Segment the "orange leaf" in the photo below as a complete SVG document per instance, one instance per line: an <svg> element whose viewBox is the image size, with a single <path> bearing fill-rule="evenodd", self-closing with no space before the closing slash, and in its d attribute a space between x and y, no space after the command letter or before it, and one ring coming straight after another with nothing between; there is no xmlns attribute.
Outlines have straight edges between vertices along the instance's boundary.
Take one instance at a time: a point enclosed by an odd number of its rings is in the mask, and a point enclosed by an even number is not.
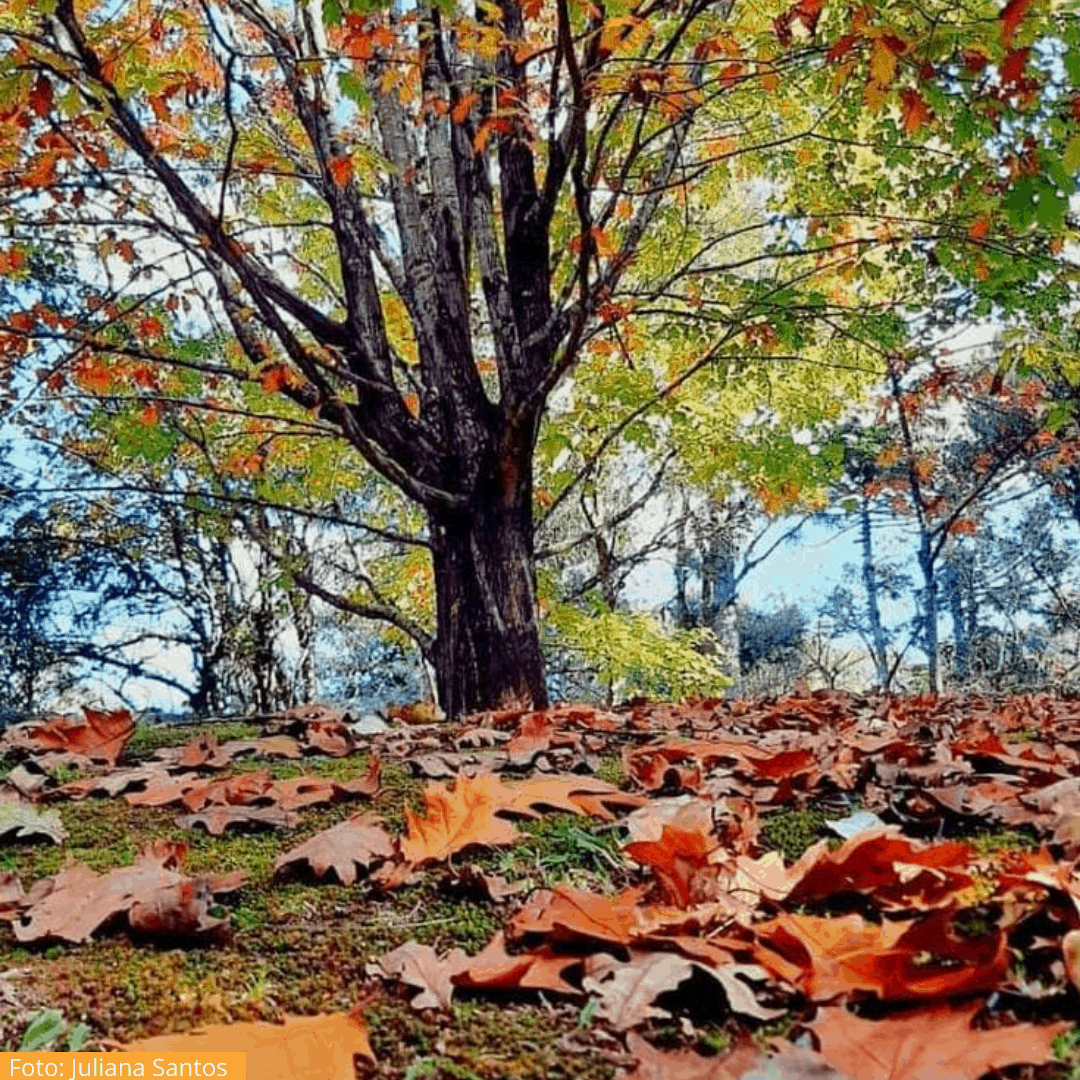
<svg viewBox="0 0 1080 1080"><path fill-rule="evenodd" d="M293 385L292 374L285 365L278 363L265 368L260 374L260 382L263 389L268 393L276 393Z"/></svg>
<svg viewBox="0 0 1080 1080"><path fill-rule="evenodd" d="M347 155L329 157L327 164L327 168L334 183L339 187L345 187L353 177L353 168L351 158Z"/></svg>
<svg viewBox="0 0 1080 1080"><path fill-rule="evenodd" d="M912 136L932 118L932 113L919 93L912 89L902 89L901 94L903 113L903 126L906 133Z"/></svg>
<svg viewBox="0 0 1080 1080"><path fill-rule="evenodd" d="M22 177L23 183L30 187L46 187L53 183L56 177L58 155L56 151L47 151L32 158Z"/></svg>
<svg viewBox="0 0 1080 1080"><path fill-rule="evenodd" d="M989 219L985 217L980 217L973 222L969 228L968 233L969 237L974 240L979 240L987 236L990 231L991 224Z"/></svg>
<svg viewBox="0 0 1080 1080"><path fill-rule="evenodd" d="M286 1017L283 1024L254 1022L225 1025L210 1025L189 1034L157 1036L124 1045L125 1051L161 1054L211 1054L224 1051L244 1051L251 1076L266 1080L293 1080L301 1076L308 1080L334 1080L353 1075L355 1054L374 1061L363 1021L357 1016L338 1013L311 1017Z"/></svg>
<svg viewBox="0 0 1080 1080"><path fill-rule="evenodd" d="M21 249L13 248L6 250L0 251L0 275L7 276L13 275L19 272L25 264L25 254Z"/></svg>
<svg viewBox="0 0 1080 1080"><path fill-rule="evenodd" d="M138 322L138 333L141 338L159 338L163 336L164 332L164 326L160 319L155 316L146 316Z"/></svg>
<svg viewBox="0 0 1080 1080"><path fill-rule="evenodd" d="M461 98L453 107L450 112L451 120L456 124L460 124L464 123L473 107L480 102L480 95L475 91L467 94Z"/></svg>
<svg viewBox="0 0 1080 1080"><path fill-rule="evenodd" d="M107 713L84 706L84 717L82 721L60 716L54 717L29 730L28 738L43 749L67 751L112 765L119 759L125 745L135 731L135 723L127 709Z"/></svg>
<svg viewBox="0 0 1080 1080"><path fill-rule="evenodd" d="M1064 1023L1037 1027L1026 1024L1002 1027L988 1031L972 1029L971 1021L982 1005L978 1002L955 1007L944 1003L877 1021L863 1019L840 1007L820 1009L816 1021L810 1025L820 1044L820 1052L832 1066L847 1076L880 1080L923 1080L930 1077L954 1080L977 1080L986 1073L1014 1064L1040 1064L1053 1059L1052 1040L1071 1025Z"/></svg>
<svg viewBox="0 0 1080 1080"><path fill-rule="evenodd" d="M402 399L405 406L412 417L418 418L420 414L420 401L418 395L412 392L408 392L402 395Z"/></svg>
<svg viewBox="0 0 1080 1080"><path fill-rule="evenodd" d="M429 785L424 792L425 811L421 816L406 807L407 836L401 842L402 853L408 861L417 864L441 860L469 846L513 844L519 835L510 823L494 816L499 804L497 790L503 786L497 777L487 774L473 778L459 776L452 791L440 785Z"/></svg>

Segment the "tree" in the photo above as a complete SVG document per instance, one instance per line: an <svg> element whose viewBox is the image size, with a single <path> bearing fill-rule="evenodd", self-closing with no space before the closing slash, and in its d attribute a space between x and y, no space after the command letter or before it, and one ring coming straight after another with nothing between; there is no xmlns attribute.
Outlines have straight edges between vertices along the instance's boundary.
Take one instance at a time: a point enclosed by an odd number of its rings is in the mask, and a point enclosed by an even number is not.
<svg viewBox="0 0 1080 1080"><path fill-rule="evenodd" d="M1017 0L999 12L989 3L828 7L819 0L769 5L680 0L579 5L512 0L461 7L451 1L384 8L367 0L167 0L9 0L0 16L0 135L7 273L22 273L28 243L99 259L95 294L80 312L31 307L6 318L0 351L13 362L42 340L67 350L45 377L52 387L138 402L151 432L161 408L255 417L263 426L258 452L233 464L254 471L279 447L274 425L344 439L377 475L422 510L431 559L437 631L431 646L443 708L455 715L516 696L546 702L535 587L532 459L549 397L595 341L615 342L617 360L650 378L657 403L686 389L697 372L758 364L877 365L908 333L902 312L930 296L982 295L1060 290L1054 254L1072 182L1061 161L1077 122L1068 107L1080 70L1075 17ZM760 224L761 254L729 259L721 207L752 176L766 178L772 214ZM1037 141L1008 182L991 182L1013 132ZM281 401L262 412L243 391L254 387ZM645 341L681 340L650 365ZM889 294L874 284L889 266Z"/></svg>

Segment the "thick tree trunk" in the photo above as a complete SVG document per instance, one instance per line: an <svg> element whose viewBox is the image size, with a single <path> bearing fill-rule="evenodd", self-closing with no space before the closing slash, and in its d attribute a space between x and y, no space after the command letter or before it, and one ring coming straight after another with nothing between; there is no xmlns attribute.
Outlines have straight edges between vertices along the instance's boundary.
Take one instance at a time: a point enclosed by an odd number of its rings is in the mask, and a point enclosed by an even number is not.
<svg viewBox="0 0 1080 1080"><path fill-rule="evenodd" d="M463 513L429 511L429 517L435 581L438 635L434 647L439 704L448 716L455 717L515 700L530 701L536 709L547 706L546 677L537 622L531 486L516 469L494 466L471 499L471 510ZM527 471L528 458L515 455Z"/></svg>

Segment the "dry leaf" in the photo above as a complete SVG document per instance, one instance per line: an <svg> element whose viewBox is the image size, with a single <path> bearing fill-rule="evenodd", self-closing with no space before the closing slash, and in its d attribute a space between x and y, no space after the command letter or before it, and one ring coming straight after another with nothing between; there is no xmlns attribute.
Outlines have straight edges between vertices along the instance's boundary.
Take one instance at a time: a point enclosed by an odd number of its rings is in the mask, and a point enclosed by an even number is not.
<svg viewBox="0 0 1080 1080"><path fill-rule="evenodd" d="M453 949L441 960L432 947L409 941L365 967L367 974L399 979L407 985L420 989L421 993L413 997L410 1002L411 1007L418 1010L437 1008L449 1010L454 986L450 979L468 968L472 960L461 949Z"/></svg>
<svg viewBox="0 0 1080 1080"><path fill-rule="evenodd" d="M332 872L341 884L351 886L357 881L358 868L368 872L374 865L392 859L395 853L395 845L389 834L382 828L361 814L319 833L290 851L279 856L275 862L275 876L287 869L294 872L305 861L316 878L323 878Z"/></svg>
<svg viewBox="0 0 1080 1080"><path fill-rule="evenodd" d="M1045 1026L1017 1025L986 1031L972 1029L971 1021L982 1005L978 1003L954 1007L942 1003L877 1021L865 1020L840 1007L821 1009L811 1028L819 1042L821 1055L832 1065L856 1080L979 1080L985 1073L1015 1064L1041 1064L1053 1059L1051 1044L1058 1034L1072 1026L1066 1023Z"/></svg>
<svg viewBox="0 0 1080 1080"><path fill-rule="evenodd" d="M156 1036L124 1045L124 1051L165 1055L178 1054L207 1054L236 1051L246 1052L248 1075L254 1080L347 1080L354 1075L354 1059L357 1055L374 1062L363 1021L356 1015L332 1014L312 1017L288 1017L283 1024L251 1023L212 1025L188 1034Z"/></svg>
<svg viewBox="0 0 1080 1080"><path fill-rule="evenodd" d="M494 816L500 805L497 793L502 786L498 778L488 773L475 778L459 777L453 789L448 790L441 785L428 785L424 791L425 813L420 815L407 808L405 812L408 831L401 844L402 853L407 861L417 865L432 861L440 861L457 852L476 845L508 845L518 840L518 833L510 823Z"/></svg>

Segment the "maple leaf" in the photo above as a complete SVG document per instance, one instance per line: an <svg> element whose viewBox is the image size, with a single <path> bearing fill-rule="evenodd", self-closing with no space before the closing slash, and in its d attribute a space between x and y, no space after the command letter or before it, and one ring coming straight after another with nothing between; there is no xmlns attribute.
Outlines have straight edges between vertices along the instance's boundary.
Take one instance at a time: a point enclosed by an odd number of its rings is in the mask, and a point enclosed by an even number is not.
<svg viewBox="0 0 1080 1080"><path fill-rule="evenodd" d="M364 815L358 815L317 834L295 848L279 856L275 861L275 875L282 875L282 871L294 871L305 861L316 878L323 878L332 872L343 885L350 886L356 882L358 868L368 871L373 865L392 859L396 850L393 840L385 830Z"/></svg>
<svg viewBox="0 0 1080 1080"><path fill-rule="evenodd" d="M982 1006L978 1003L954 1007L947 1004L937 1004L879 1021L865 1020L840 1007L823 1008L810 1026L819 1042L821 1057L854 1080L977 1080L987 1072L1015 1064L1041 1064L1054 1058L1051 1044L1058 1034L1072 1026L1066 1023L1038 1027L1025 1024L984 1031L972 1029L971 1022Z"/></svg>
<svg viewBox="0 0 1080 1080"><path fill-rule="evenodd" d="M440 785L428 785L423 793L425 808L422 816L406 807L407 836L401 842L402 853L407 861L416 865L444 859L456 852L474 845L505 845L514 843L519 835L510 823L494 816L500 805L497 791L502 786L498 778L488 773L474 778L459 776L454 789L449 790Z"/></svg>
<svg viewBox="0 0 1080 1080"><path fill-rule="evenodd" d="M205 1055L220 1052L240 1051L246 1053L246 1062L252 1076L265 1080L336 1080L354 1075L354 1058L359 1056L374 1062L364 1022L357 1015L332 1014L309 1017L286 1017L282 1024L256 1022L208 1026L187 1034L157 1036L122 1045L122 1049L128 1052L160 1055L191 1054Z"/></svg>

